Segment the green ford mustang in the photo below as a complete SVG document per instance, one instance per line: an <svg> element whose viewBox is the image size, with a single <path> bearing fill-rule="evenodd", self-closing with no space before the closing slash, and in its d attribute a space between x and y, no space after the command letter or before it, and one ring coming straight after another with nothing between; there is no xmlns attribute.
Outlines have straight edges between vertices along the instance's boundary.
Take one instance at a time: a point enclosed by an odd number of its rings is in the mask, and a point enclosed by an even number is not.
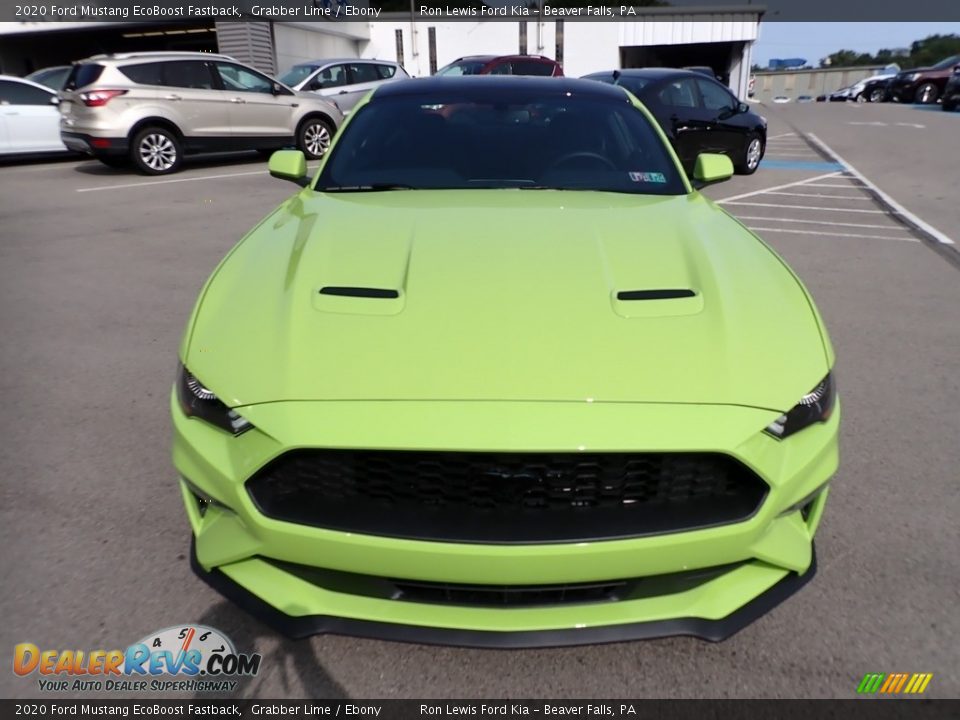
<svg viewBox="0 0 960 720"><path fill-rule="evenodd" d="M301 154L285 150L271 157L270 172L303 186L241 241L213 273L192 313L179 352L181 367L171 399L175 464L194 540L193 565L198 574L228 597L292 637L331 632L425 642L506 647L573 644L685 634L720 641L804 585L816 571L813 539L838 462L839 405L831 372L835 357L822 322L802 283L770 248L693 188L650 114L622 88L577 80L488 77L420 79L383 85L354 112L311 181ZM726 179L733 172L727 157L704 155L697 161L695 184Z"/></svg>

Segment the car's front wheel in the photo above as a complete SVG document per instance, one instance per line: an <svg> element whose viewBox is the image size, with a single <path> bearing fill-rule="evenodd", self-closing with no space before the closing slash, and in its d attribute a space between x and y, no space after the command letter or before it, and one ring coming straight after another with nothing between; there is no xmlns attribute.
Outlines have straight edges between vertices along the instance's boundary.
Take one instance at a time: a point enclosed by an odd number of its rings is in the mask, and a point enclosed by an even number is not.
<svg viewBox="0 0 960 720"><path fill-rule="evenodd" d="M764 149L763 142L757 134L752 134L748 137L742 160L736 165L735 169L738 174L747 175L753 174L757 169L762 158Z"/></svg>
<svg viewBox="0 0 960 720"><path fill-rule="evenodd" d="M131 158L138 171L150 175L159 175L172 173L178 170L182 161L182 151L181 144L176 134L166 128L154 127L148 127L141 130L135 135L131 147Z"/></svg>
<svg viewBox="0 0 960 720"><path fill-rule="evenodd" d="M297 136L297 146L308 159L317 159L323 156L330 147L333 131L329 124L319 118L308 118L301 123Z"/></svg>
<svg viewBox="0 0 960 720"><path fill-rule="evenodd" d="M886 99L886 91L882 88L876 88L870 92L869 97L869 101L872 103L883 103Z"/></svg>
<svg viewBox="0 0 960 720"><path fill-rule="evenodd" d="M936 101L939 93L938 88L933 83L925 83L918 88L915 94L915 102L922 104L930 104Z"/></svg>
<svg viewBox="0 0 960 720"><path fill-rule="evenodd" d="M855 100L858 103L865 103L871 100L870 99L866 92L861 92L856 95Z"/></svg>

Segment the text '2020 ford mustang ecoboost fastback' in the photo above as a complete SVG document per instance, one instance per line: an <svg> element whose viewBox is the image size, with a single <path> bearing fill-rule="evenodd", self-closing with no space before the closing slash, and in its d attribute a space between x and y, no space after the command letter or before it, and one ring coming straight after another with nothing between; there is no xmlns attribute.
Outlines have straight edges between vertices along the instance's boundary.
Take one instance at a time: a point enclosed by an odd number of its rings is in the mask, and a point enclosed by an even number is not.
<svg viewBox="0 0 960 720"><path fill-rule="evenodd" d="M576 80L512 78L435 78L384 84L355 110L312 181L299 151L280 151L270 159L271 173L305 186L251 231L214 271L192 313L179 352L181 366L172 398L174 460L194 539L194 567L211 585L291 636L333 632L440 643L495 646L558 645L685 634L719 641L805 584L815 570L813 538L838 461L839 406L831 371L835 358L821 319L800 281L771 249L693 188L651 115L623 88ZM698 184L728 178L733 170L726 156L702 155L693 174Z"/></svg>

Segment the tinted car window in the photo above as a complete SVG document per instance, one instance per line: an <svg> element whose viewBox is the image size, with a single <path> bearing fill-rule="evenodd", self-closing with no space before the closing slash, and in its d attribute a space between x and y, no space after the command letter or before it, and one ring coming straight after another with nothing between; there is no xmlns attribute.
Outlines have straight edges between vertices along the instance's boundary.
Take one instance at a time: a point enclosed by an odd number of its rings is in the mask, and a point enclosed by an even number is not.
<svg viewBox="0 0 960 720"><path fill-rule="evenodd" d="M697 79L697 84L700 90L704 107L711 110L725 110L735 108L736 102L733 97L728 91L718 84L707 80L701 80Z"/></svg>
<svg viewBox="0 0 960 720"><path fill-rule="evenodd" d="M23 83L19 83L10 81L0 81L0 102L12 105L49 105L53 95L50 93Z"/></svg>
<svg viewBox="0 0 960 720"><path fill-rule="evenodd" d="M316 70L316 66L312 65L297 65L292 68L280 78L281 82L289 86L295 86L304 80Z"/></svg>
<svg viewBox="0 0 960 720"><path fill-rule="evenodd" d="M513 64L510 62L500 62L492 67L489 71L489 74L496 75L509 75L513 74Z"/></svg>
<svg viewBox="0 0 960 720"><path fill-rule="evenodd" d="M665 146L646 117L625 99L572 97L556 94L520 93L509 97L491 91L488 95L473 96L432 94L428 97L401 95L376 99L359 109L351 123L345 127L316 184L317 191L347 190L380 185L398 185L420 189L469 189L482 188L577 189L646 194L685 194L683 181Z"/></svg>
<svg viewBox="0 0 960 720"><path fill-rule="evenodd" d="M347 77L346 70L344 65L334 65L324 69L310 82L310 89L322 89L341 86L347 84Z"/></svg>
<svg viewBox="0 0 960 720"><path fill-rule="evenodd" d="M120 72L134 82L146 85L163 85L163 68L161 63L144 63L146 64L131 65L118 68Z"/></svg>
<svg viewBox="0 0 960 720"><path fill-rule="evenodd" d="M633 94L639 96L644 87L649 84L649 80L643 78L621 77L614 83L625 88Z"/></svg>
<svg viewBox="0 0 960 720"><path fill-rule="evenodd" d="M215 66L225 89L235 91L264 93L269 94L273 92L273 81L266 77L247 68L238 65L217 62Z"/></svg>
<svg viewBox="0 0 960 720"><path fill-rule="evenodd" d="M162 84L166 86L193 89L213 89L213 79L207 64L201 61L174 61L162 63Z"/></svg>
<svg viewBox="0 0 960 720"><path fill-rule="evenodd" d="M377 72L380 79L388 79L394 77L396 73L396 67L387 65L375 65Z"/></svg>
<svg viewBox="0 0 960 720"><path fill-rule="evenodd" d="M538 76L551 76L554 71L554 66L550 63L531 61L513 61L513 73L517 75Z"/></svg>
<svg viewBox="0 0 960 720"><path fill-rule="evenodd" d="M64 85L64 90L73 90L84 87L98 80L104 69L104 66L94 63L85 63L72 66L73 68Z"/></svg>
<svg viewBox="0 0 960 720"><path fill-rule="evenodd" d="M930 69L941 70L950 68L955 65L960 64L960 54L955 56L949 57L939 62Z"/></svg>
<svg viewBox="0 0 960 720"><path fill-rule="evenodd" d="M693 78L683 78L668 82L660 91L658 95L660 102L666 106L692 108L697 106L697 96Z"/></svg>
<svg viewBox="0 0 960 720"><path fill-rule="evenodd" d="M356 84L379 81L380 77L375 66L369 63L354 63L347 66L350 72L351 83Z"/></svg>
<svg viewBox="0 0 960 720"><path fill-rule="evenodd" d="M450 76L473 75L480 74L486 64L486 61L474 61L461 61L455 62L439 70L436 75L444 76L448 75Z"/></svg>

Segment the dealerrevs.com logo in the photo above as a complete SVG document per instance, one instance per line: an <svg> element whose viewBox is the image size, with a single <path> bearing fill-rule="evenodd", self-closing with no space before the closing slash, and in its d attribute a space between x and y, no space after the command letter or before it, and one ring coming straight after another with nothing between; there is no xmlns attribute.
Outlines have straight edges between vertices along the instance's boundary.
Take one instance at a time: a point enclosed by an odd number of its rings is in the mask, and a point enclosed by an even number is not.
<svg viewBox="0 0 960 720"><path fill-rule="evenodd" d="M255 676L260 670L262 655L238 653L229 637L214 628L196 625L186 625L167 628L151 634L122 650L42 650L34 643L21 643L14 647L13 670L17 676L28 677L36 675L39 689L46 692L91 691L137 692L141 691L212 692L234 691L242 678Z"/></svg>

